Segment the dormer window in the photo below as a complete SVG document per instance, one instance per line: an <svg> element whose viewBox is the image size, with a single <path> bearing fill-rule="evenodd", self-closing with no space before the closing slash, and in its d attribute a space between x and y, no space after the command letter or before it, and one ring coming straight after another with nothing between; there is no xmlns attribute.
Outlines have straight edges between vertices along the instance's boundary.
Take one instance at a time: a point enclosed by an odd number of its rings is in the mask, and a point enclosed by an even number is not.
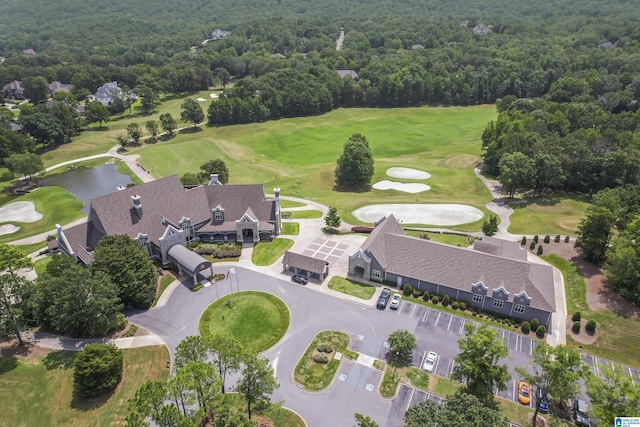
<svg viewBox="0 0 640 427"><path fill-rule="evenodd" d="M217 221L223 221L224 217L223 212L221 211L215 211L214 214L214 220Z"/></svg>

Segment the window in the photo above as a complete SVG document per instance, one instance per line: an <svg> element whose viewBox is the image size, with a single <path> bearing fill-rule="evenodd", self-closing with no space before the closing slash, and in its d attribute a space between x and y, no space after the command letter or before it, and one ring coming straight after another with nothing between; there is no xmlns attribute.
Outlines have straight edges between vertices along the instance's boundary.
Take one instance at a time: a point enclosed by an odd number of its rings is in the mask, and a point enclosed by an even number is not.
<svg viewBox="0 0 640 427"><path fill-rule="evenodd" d="M495 299L493 302L493 306L497 308L502 308L504 303L504 301L503 300Z"/></svg>
<svg viewBox="0 0 640 427"><path fill-rule="evenodd" d="M473 302L480 303L484 302L483 301L483 295L479 294L474 294L473 297Z"/></svg>
<svg viewBox="0 0 640 427"><path fill-rule="evenodd" d="M379 279L381 279L381 272L378 270L372 270L372 278Z"/></svg>
<svg viewBox="0 0 640 427"><path fill-rule="evenodd" d="M517 313L524 313L525 309L525 307L524 305L516 304L514 307L514 311Z"/></svg>
<svg viewBox="0 0 640 427"><path fill-rule="evenodd" d="M214 220L217 221L222 221L224 219L222 211L215 211L214 214Z"/></svg>

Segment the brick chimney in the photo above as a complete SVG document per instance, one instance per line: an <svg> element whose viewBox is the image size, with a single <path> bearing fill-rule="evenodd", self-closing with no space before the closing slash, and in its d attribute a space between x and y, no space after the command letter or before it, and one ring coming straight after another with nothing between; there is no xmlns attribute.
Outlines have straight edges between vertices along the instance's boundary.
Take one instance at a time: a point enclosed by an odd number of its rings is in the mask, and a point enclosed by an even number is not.
<svg viewBox="0 0 640 427"><path fill-rule="evenodd" d="M139 195L135 194L131 196L131 198L133 202L133 206L140 215L142 214L142 211L141 198Z"/></svg>

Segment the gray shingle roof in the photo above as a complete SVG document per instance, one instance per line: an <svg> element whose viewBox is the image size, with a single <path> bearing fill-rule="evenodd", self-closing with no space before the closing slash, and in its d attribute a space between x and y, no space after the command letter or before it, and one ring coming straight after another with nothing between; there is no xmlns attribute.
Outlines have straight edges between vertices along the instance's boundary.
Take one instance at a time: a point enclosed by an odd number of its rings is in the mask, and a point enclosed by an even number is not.
<svg viewBox="0 0 640 427"><path fill-rule="evenodd" d="M505 258L507 258L524 261L527 261L527 252L521 249L519 242L513 242L486 236L484 236L482 240L475 240L473 247L474 250L491 254Z"/></svg>
<svg viewBox="0 0 640 427"><path fill-rule="evenodd" d="M502 257L471 249L447 245L405 235L394 217L390 216L376 228L365 242L369 251L387 272L447 286L456 289L470 291L472 285L481 281L491 290L503 286L510 294L508 299L513 300L513 296L525 291L531 299L531 306L548 311L555 311L553 271L550 266Z"/></svg>
<svg viewBox="0 0 640 427"><path fill-rule="evenodd" d="M177 244L169 248L168 255L176 260L192 274L202 271L211 266L211 262L207 260L200 255L181 245Z"/></svg>
<svg viewBox="0 0 640 427"><path fill-rule="evenodd" d="M314 273L321 275L324 273L328 262L326 261L314 258L313 257L287 251L284 255L282 263L288 265Z"/></svg>
<svg viewBox="0 0 640 427"><path fill-rule="evenodd" d="M354 70L336 70L336 71L341 78L346 78L344 77L348 76L352 77L355 81L355 79L358 79L358 73Z"/></svg>

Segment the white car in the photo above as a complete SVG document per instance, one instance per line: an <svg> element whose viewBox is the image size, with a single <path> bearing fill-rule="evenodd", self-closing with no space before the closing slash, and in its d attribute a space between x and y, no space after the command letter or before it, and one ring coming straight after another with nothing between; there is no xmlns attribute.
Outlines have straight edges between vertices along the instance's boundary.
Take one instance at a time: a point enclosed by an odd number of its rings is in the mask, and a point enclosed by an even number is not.
<svg viewBox="0 0 640 427"><path fill-rule="evenodd" d="M428 372L432 372L435 366L436 361L437 359L437 355L434 351L430 351L427 355L423 365L423 369Z"/></svg>
<svg viewBox="0 0 640 427"><path fill-rule="evenodd" d="M398 309L401 301L401 295L399 294L394 294L390 303L390 309Z"/></svg>

